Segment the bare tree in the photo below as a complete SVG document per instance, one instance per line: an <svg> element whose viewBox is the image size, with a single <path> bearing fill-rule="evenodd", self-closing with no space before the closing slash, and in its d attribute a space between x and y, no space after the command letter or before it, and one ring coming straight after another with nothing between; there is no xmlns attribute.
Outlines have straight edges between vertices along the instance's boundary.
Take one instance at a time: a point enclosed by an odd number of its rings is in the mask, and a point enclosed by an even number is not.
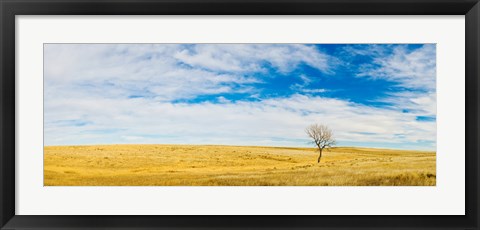
<svg viewBox="0 0 480 230"><path fill-rule="evenodd" d="M319 151L318 163L320 163L321 158L323 149L332 147L332 146L336 144L336 142L333 136L333 133L326 125L313 124L308 127L307 127L305 131L309 137L313 139L312 143L313 143L318 147Z"/></svg>

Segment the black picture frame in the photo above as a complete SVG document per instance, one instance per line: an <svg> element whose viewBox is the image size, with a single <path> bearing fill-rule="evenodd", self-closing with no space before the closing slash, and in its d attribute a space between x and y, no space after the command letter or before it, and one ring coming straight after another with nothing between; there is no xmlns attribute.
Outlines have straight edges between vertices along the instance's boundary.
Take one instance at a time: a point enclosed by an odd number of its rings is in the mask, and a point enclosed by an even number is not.
<svg viewBox="0 0 480 230"><path fill-rule="evenodd" d="M0 128L0 223L1 229L161 229L277 229L281 228L292 229L352 229L356 228L369 229L479 229L479 141L478 137L479 127L479 67L480 5L479 0L299 0L172 0L0 0L0 26L1 30L0 63L1 74L0 81ZM15 15L165 15L465 15L466 73L466 141L466 173L465 215L449 216L320 216L49 216L43 215L29 216L15 215Z"/></svg>

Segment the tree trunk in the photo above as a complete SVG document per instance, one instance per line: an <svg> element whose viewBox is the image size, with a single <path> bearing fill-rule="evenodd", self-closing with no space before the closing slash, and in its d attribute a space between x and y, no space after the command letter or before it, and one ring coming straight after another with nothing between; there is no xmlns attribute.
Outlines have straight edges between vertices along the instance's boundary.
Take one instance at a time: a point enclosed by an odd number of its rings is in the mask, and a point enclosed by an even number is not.
<svg viewBox="0 0 480 230"><path fill-rule="evenodd" d="M320 163L321 158L322 154L322 150L324 149L320 148L319 149L319 153L318 162L316 163Z"/></svg>

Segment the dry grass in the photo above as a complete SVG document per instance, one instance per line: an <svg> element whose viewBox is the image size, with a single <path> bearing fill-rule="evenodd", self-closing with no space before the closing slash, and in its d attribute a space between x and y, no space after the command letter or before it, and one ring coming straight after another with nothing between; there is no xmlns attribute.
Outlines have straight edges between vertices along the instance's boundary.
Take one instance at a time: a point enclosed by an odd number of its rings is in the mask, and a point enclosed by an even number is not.
<svg viewBox="0 0 480 230"><path fill-rule="evenodd" d="M324 152L321 163L316 164L317 152L312 148L253 147L227 146L160 145L101 145L96 146L45 146L44 163L44 185L49 186L212 186L292 186L296 185L311 186L434 186L436 182L436 152L407 151L359 148L335 148Z"/></svg>

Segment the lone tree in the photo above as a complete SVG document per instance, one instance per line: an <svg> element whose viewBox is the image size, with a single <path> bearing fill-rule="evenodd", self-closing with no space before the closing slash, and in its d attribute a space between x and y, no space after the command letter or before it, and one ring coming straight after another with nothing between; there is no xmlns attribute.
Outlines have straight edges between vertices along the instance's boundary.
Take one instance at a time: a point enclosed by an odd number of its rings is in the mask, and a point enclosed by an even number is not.
<svg viewBox="0 0 480 230"><path fill-rule="evenodd" d="M318 163L320 163L321 158L323 149L332 147L332 146L336 144L336 142L334 138L333 137L333 133L327 126L323 125L315 124L313 124L308 127L307 127L305 131L309 137L313 139L312 143L313 143L318 147L319 151Z"/></svg>

